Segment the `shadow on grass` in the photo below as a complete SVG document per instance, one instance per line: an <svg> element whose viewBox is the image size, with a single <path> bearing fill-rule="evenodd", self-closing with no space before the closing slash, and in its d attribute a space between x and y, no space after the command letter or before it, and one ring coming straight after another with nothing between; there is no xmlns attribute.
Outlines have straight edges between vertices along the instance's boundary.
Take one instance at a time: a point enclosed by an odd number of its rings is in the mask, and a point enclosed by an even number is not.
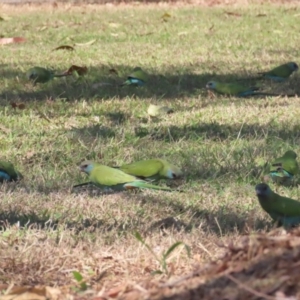
<svg viewBox="0 0 300 300"><path fill-rule="evenodd" d="M139 202L141 208L150 204L164 211L168 211L165 217L146 223L142 218L138 217L128 222L127 218L124 222L116 221L107 223L98 217L91 217L81 218L77 220L68 219L68 212L63 215L52 215L48 211L42 212L37 212L33 211L25 213L18 211L8 210L0 212L0 231L17 224L21 227L29 228L57 230L59 225L74 231L77 235L81 232L86 232L90 233L98 231L104 232L117 231L119 235L126 234L127 232L138 231L143 235L153 231L157 231L172 230L189 232L196 228L200 228L205 232L220 235L225 235L231 232L246 233L248 226L252 230L271 228L273 224L260 220L256 220L255 224L248 225L249 212L241 213L232 212L232 207L220 206L218 210L210 211L207 209L199 209L192 205L185 206L184 204L177 201L167 202L153 195L149 195L140 197L141 192L135 193L125 193L124 191L123 196L128 201L135 202ZM173 216L187 215L184 217L190 222L182 221L177 217ZM91 197L98 197L94 192Z"/></svg>
<svg viewBox="0 0 300 300"><path fill-rule="evenodd" d="M275 120L265 125L243 123L245 124L220 124L216 122L206 123L199 120L199 124L179 126L173 125L167 127L161 126L150 128L139 126L135 126L135 136L141 138L147 137L151 140L163 141L170 143L184 139L185 140L204 140L209 139L215 141L220 141L240 139L251 139L269 135L271 136L275 136L280 139L284 140L288 140L292 137L300 137L300 125L296 125L292 126L288 123L281 123L279 127Z"/></svg>
<svg viewBox="0 0 300 300"><path fill-rule="evenodd" d="M120 87L120 85L132 71L132 67L122 65L114 66L119 75L111 72L111 66L105 65L90 68L87 75L77 82L73 77L56 78L51 82L44 84L38 84L35 87L26 80L25 75L13 70L6 70L2 71L3 77L7 79L12 79L18 76L23 83L13 87L9 87L1 92L0 97L0 106L1 104L1 99L6 99L22 101L40 100L61 98L70 101L84 99L101 101L116 98L125 100L127 97L148 98L161 98L176 99L182 97L198 96L200 94L206 95L205 86L208 81L212 80L228 82L246 78L249 76L238 72L230 74L220 74L210 73L197 74L193 72L193 68L187 69L183 72L180 66L167 69L164 74L156 74L150 70L146 70L149 74L149 78L147 84L143 87ZM289 88L292 88L294 93L300 94L300 88L296 80L292 80ZM244 82L250 85L256 84L250 78ZM57 75L65 70L57 71ZM195 63L194 68L198 67Z"/></svg>

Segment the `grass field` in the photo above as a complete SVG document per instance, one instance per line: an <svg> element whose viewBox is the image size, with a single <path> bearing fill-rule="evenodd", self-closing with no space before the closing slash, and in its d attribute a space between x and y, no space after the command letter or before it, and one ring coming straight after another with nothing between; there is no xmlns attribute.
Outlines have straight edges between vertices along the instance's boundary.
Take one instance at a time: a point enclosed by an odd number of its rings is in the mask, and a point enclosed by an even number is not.
<svg viewBox="0 0 300 300"><path fill-rule="evenodd" d="M227 7L185 6L168 5L74 6L10 7L0 5L1 33L4 37L21 36L27 39L25 43L0 46L0 158L10 160L25 177L19 184L5 184L0 187L0 218L1 222L0 243L0 284L64 286L71 288L78 286L71 271L79 271L90 290L101 296L101 292L112 290L111 297L115 297L129 286L145 289L139 285L150 280L162 281L189 273L194 269L220 257L225 251L219 243L236 242L244 235L268 232L273 226L268 216L260 208L254 192L263 164L291 148L300 154L300 101L298 97L239 98L208 95L204 85L210 80L229 81L247 77L288 61L300 62L299 39L300 6L264 4ZM184 179L174 182L160 183L183 189L185 193L156 191L127 192L105 195L93 188L72 190L72 185L84 182L87 178L79 172L78 164L85 159L95 160L110 166L155 157L165 158L181 167L185 173ZM65 71L73 64L88 67L88 74L77 83L72 76L35 86L28 82L24 74L31 67L35 65L54 69L58 73ZM118 87L135 66L140 66L150 74L149 82L142 88ZM299 74L295 73L285 84L274 84L266 81L261 83L265 90L280 93L300 93ZM190 257L183 246L176 248L168 258L165 269L142 243L135 238L134 232L139 233L159 258L178 240L191 247ZM149 104L162 104L172 107L175 112L158 120L149 120L146 112ZM300 200L299 188L274 187L276 192ZM61 45L74 45L75 51L52 50ZM10 103L23 103L26 109L14 109ZM162 270L161 275L151 275L156 270ZM114 68L118 74L109 71Z"/></svg>

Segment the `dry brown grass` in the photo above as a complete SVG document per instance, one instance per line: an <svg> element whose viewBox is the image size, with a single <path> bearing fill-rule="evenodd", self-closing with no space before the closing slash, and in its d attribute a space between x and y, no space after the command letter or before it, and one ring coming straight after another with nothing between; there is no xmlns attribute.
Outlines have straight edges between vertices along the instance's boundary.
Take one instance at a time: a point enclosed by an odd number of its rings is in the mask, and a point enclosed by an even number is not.
<svg viewBox="0 0 300 300"><path fill-rule="evenodd" d="M25 35L27 43L0 47L1 66L0 73L0 139L1 159L10 159L24 175L24 180L18 184L1 185L0 190L0 279L2 299L12 299L13 288L20 287L14 294L30 293L49 299L167 299L257 299L278 294L297 295L299 277L294 271L299 261L299 230L285 234L279 230L268 234L272 227L269 217L260 209L253 187L259 180L258 176L263 164L291 147L300 154L300 98L260 98L241 99L218 96L210 99L203 88L208 80L234 80L242 75L250 75L288 60L300 61L297 42L300 38L298 8L294 2L283 7L268 5L249 5L249 1L242 1L245 5L226 8L195 7L163 4L101 6L60 4L52 6L1 6L1 12L12 18L2 22L4 36ZM78 172L77 165L83 159L98 160L110 166L151 157L163 157L181 166L187 176L182 180L171 184L184 189L184 193L169 193L149 191L104 195L93 189L71 190L72 185L85 181L85 177ZM64 71L72 64L86 65L89 71L84 81L75 84L70 78L35 87L28 83L23 75L27 68L38 65ZM151 74L149 83L142 89L92 88L95 82L120 83L132 68L139 64ZM181 241L191 248L191 258L183 246L177 247L167 260L168 273L153 275L152 271L164 271L151 252L134 237L138 231L159 258L176 242ZM160 120L149 121L145 113L150 103L171 106L176 112ZM281 85L264 83L265 88L281 92L299 92L299 75L295 74L288 82ZM61 44L83 43L94 39L98 41L87 47L76 47L75 52L51 51ZM296 199L300 196L297 188L276 187L276 192ZM82 292L71 271L78 271L89 288ZM23 103L25 108L21 110L11 108L12 101ZM108 72L111 67L117 69L121 75L115 77ZM161 18L166 12L172 16L167 22ZM26 286L53 287L31 289Z"/></svg>

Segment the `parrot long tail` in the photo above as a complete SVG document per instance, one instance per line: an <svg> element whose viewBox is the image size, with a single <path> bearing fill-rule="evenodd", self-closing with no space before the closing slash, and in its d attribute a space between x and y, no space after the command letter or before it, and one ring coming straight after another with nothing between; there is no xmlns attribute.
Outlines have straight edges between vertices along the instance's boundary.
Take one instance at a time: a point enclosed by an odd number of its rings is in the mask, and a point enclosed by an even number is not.
<svg viewBox="0 0 300 300"><path fill-rule="evenodd" d="M88 185L92 185L94 183L90 182L85 182L87 183L83 183L76 185L74 185L73 188L75 188Z"/></svg>
<svg viewBox="0 0 300 300"><path fill-rule="evenodd" d="M143 181L135 181L128 183L124 184L124 188L127 189L131 189L135 188L146 189L160 190L169 191L174 191L171 188L167 187L163 187L150 184L147 183Z"/></svg>

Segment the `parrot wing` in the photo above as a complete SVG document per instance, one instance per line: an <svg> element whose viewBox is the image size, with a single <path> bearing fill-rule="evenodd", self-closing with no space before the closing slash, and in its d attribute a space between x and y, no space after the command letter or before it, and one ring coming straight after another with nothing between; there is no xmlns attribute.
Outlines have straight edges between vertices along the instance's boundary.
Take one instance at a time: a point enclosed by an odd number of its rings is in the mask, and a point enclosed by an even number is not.
<svg viewBox="0 0 300 300"><path fill-rule="evenodd" d="M139 161L134 163L121 166L120 169L124 172L128 174L133 175L138 177L142 177L144 178L154 176L158 174L163 167L162 161L154 159L149 160Z"/></svg>
<svg viewBox="0 0 300 300"><path fill-rule="evenodd" d="M102 186L106 186L111 187L117 185L123 184L137 180L136 177L129 175L118 169L111 168L107 166L102 165L98 165L94 167L94 168L91 172L89 177L92 182L97 185Z"/></svg>

